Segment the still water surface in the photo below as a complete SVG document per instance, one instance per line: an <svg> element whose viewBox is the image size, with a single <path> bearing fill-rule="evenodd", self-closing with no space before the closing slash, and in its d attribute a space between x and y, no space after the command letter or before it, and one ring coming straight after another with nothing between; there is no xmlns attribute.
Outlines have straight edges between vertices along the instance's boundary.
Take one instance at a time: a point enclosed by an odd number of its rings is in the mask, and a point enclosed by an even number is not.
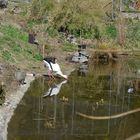
<svg viewBox="0 0 140 140"><path fill-rule="evenodd" d="M48 81L47 77L39 78L34 81L29 89L24 96L20 103L16 109L12 118L9 124L8 131L8 140L131 140L138 137L140 134L140 70L140 63L139 59L135 58L125 59L124 58L113 62L108 62L104 61L99 63L97 62L90 62L88 66L86 64L78 66L76 70L71 74L68 81L63 81L58 78L55 82ZM134 90L128 94L128 89L133 86ZM130 111L135 109L139 109L139 110L135 112ZM100 118L93 118L93 116L100 116ZM102 116L106 116L105 120ZM114 115L114 118L110 117ZM128 112L125 114L123 113Z"/></svg>

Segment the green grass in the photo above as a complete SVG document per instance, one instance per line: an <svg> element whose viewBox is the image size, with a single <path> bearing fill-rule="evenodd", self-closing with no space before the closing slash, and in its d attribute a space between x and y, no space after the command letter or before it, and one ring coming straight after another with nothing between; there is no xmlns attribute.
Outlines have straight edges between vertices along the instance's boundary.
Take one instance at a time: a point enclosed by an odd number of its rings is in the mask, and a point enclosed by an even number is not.
<svg viewBox="0 0 140 140"><path fill-rule="evenodd" d="M0 33L1 31L2 35L0 39L0 47L1 51L0 52L0 57L3 58L1 59L10 63L20 63L22 59L23 63L25 59L27 61L33 63L35 63L33 62L42 60L42 55L39 53L37 48L35 47L37 46L30 45L28 42L28 34L25 32L17 28L10 25L2 25L0 28Z"/></svg>
<svg viewBox="0 0 140 140"><path fill-rule="evenodd" d="M46 31L50 37L55 37L59 35L57 30L52 28L48 28Z"/></svg>
<svg viewBox="0 0 140 140"><path fill-rule="evenodd" d="M106 36L110 38L116 38L117 36L117 30L115 26L116 25L111 24L113 25L109 25L105 27Z"/></svg>
<svg viewBox="0 0 140 140"><path fill-rule="evenodd" d="M0 27L0 32L1 32L6 36L5 39L6 40L7 39L8 41L10 37L14 39L21 40L25 42L29 41L28 40L28 34L10 25L4 25Z"/></svg>
<svg viewBox="0 0 140 140"><path fill-rule="evenodd" d="M9 61L13 60L13 59L10 52L7 50L3 51L2 52L2 58L5 60L9 60Z"/></svg>
<svg viewBox="0 0 140 140"><path fill-rule="evenodd" d="M43 60L43 56L39 53L36 53L33 58L38 61L39 61Z"/></svg>
<svg viewBox="0 0 140 140"><path fill-rule="evenodd" d="M77 47L74 45L69 43L65 43L63 47L62 48L63 51L70 52L75 51Z"/></svg>

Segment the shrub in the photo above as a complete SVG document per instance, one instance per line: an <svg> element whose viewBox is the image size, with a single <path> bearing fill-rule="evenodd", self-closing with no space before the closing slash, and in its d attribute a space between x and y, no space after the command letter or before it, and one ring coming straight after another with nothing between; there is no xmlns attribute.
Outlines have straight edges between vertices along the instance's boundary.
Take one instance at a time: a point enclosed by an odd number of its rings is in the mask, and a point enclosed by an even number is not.
<svg viewBox="0 0 140 140"><path fill-rule="evenodd" d="M72 44L68 43L65 43L62 49L63 49L63 51L71 52L75 50L76 50L76 46Z"/></svg>
<svg viewBox="0 0 140 140"><path fill-rule="evenodd" d="M112 38L116 38L117 36L117 30L115 26L113 25L110 25L106 26L106 33L107 37Z"/></svg>
<svg viewBox="0 0 140 140"><path fill-rule="evenodd" d="M57 30L52 28L49 28L45 31L50 35L48 36L55 37L59 35Z"/></svg>

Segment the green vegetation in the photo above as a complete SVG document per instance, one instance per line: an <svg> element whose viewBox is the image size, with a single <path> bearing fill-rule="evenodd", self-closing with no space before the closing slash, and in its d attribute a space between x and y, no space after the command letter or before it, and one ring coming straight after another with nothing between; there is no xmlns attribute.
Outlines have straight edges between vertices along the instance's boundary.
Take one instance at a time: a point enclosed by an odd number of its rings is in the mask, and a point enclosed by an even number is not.
<svg viewBox="0 0 140 140"><path fill-rule="evenodd" d="M58 30L61 28L65 29L68 32L78 38L89 39L91 39L93 42L97 40L100 42L110 42L111 46L110 47L115 46L120 48L120 46L124 48L139 48L139 24L138 26L139 21L137 20L138 21L137 26L135 23L134 27L131 27L131 23L127 20L126 19L123 23L119 18L119 6L120 6L118 2L115 3L115 12L116 18L114 21L111 16L112 14L112 5L109 0L86 0L88 1L75 0L71 1L71 0L57 2L46 0L47 1L41 0L39 1L35 0L32 3L31 10L30 19L31 21L41 19L42 23L44 23L47 25L43 28L47 28L45 30L51 37L55 37L59 36ZM135 2L133 1L123 1L123 4L127 7L133 3ZM64 50L69 50L69 49L68 45ZM122 31L120 28L120 23L122 27ZM121 34L124 34L124 37L121 37ZM132 43L132 41L133 40L136 42ZM65 43L64 41L64 46L66 46ZM34 8L37 7L37 10ZM134 38L136 39L131 39ZM122 42L124 43L119 43Z"/></svg>
<svg viewBox="0 0 140 140"><path fill-rule="evenodd" d="M52 28L48 28L46 31L50 37L55 37L59 35L58 31L56 29Z"/></svg>
<svg viewBox="0 0 140 140"><path fill-rule="evenodd" d="M2 25L0 28L1 35L0 42L0 49L1 47L0 55L2 60L13 64L14 63L20 63L20 61L24 59L30 62L31 61L38 61L42 60L42 55L38 52L37 48L34 48L37 46L32 46L29 44L28 43L28 34L21 29L19 29L11 25ZM33 53L36 52L37 50L37 53Z"/></svg>
<svg viewBox="0 0 140 140"><path fill-rule="evenodd" d="M99 18L103 16L104 13L103 13L102 9L98 9L98 7L95 8L95 5L97 5L101 6L101 2L99 2L96 0L90 0L86 1L76 0L71 1L69 0L67 2L63 1L59 3L53 2L48 1L46 0L44 5L44 0L41 0L40 3L37 0L34 0L32 4L31 11L32 11L30 16L35 20L42 18L44 19L42 21L46 19L47 16L47 28L48 28L54 31L54 30L58 30L60 27L67 28L68 31L78 37L81 36L85 38L94 38L94 28L96 28L96 23L95 19L100 20ZM34 8L38 6L39 11L37 12L38 11ZM38 5L40 4L40 8ZM45 12L44 10L45 8ZM45 14L45 18L44 16Z"/></svg>
<svg viewBox="0 0 140 140"><path fill-rule="evenodd" d="M130 13L135 12L139 12L139 11L136 7L136 2L139 0L122 0L122 2L124 9L123 10L127 12L132 12Z"/></svg>
<svg viewBox="0 0 140 140"><path fill-rule="evenodd" d="M64 44L62 49L64 50L62 51L71 52L75 51L77 47L75 45L68 43L66 43Z"/></svg>
<svg viewBox="0 0 140 140"><path fill-rule="evenodd" d="M5 51L2 52L2 57L7 60L10 60L11 56L10 52L5 50Z"/></svg>
<svg viewBox="0 0 140 140"><path fill-rule="evenodd" d="M90 40L90 49L105 49L120 48L127 49L140 48L140 24L138 19L126 19L120 20L119 11L119 2L116 1L115 6L115 14L116 18L112 20L112 3L108 0L88 0L84 1L78 0L66 0L68 1L61 0L60 2L47 0L33 0L31 3L17 2L18 8L21 8L21 10L18 14L12 15L12 12L10 12L10 8L13 9L11 4L9 10L5 16L5 19L8 18L13 22L6 22L6 20L2 20L2 23L0 27L0 50L1 48L0 56L2 60L7 61L11 63L18 63L22 60L26 58L26 62L30 63L30 61L37 62L41 61L43 57L42 50L37 48L37 46L28 44L28 32L31 30L39 34L39 39L41 46L46 45L45 50L50 53L57 48L61 48L60 50L68 52L72 52L76 50L77 46L73 45L66 41L66 36L59 30L63 28L64 32L75 36L78 42ZM124 1L125 6L128 7L134 1ZM16 20L12 20L13 16Z"/></svg>
<svg viewBox="0 0 140 140"><path fill-rule="evenodd" d="M109 25L107 26L106 27L106 36L109 38L116 38L117 36L117 30L115 26L116 25Z"/></svg>
<svg viewBox="0 0 140 140"><path fill-rule="evenodd" d="M4 25L0 27L0 32L1 32L6 35L8 36L6 37L10 37L15 39L18 40L18 39L23 41L26 42L28 41L28 38L27 33L23 32L16 28L10 25L5 25L7 26Z"/></svg>
<svg viewBox="0 0 140 140"><path fill-rule="evenodd" d="M41 54L40 53L36 53L34 56L35 60L37 60L41 61L43 58Z"/></svg>

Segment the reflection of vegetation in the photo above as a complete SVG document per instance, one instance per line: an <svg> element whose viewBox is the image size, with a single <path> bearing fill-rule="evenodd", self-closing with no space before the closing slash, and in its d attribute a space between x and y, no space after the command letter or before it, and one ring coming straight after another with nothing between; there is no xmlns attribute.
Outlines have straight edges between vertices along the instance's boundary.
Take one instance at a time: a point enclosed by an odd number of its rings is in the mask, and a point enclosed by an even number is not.
<svg viewBox="0 0 140 140"><path fill-rule="evenodd" d="M57 84L61 82L60 79L56 79L55 81L51 80L53 81L49 81L49 77L45 76L47 77L43 76L45 77L36 78L32 83L28 91L28 93L30 96L34 96L39 97L37 96L42 96L44 92L47 92L51 85L55 84L53 83Z"/></svg>
<svg viewBox="0 0 140 140"><path fill-rule="evenodd" d="M33 81L28 91L26 92L28 92L30 96L37 96L35 97L42 95L43 91L44 91L43 86L45 89L48 88L48 84L46 83L44 87L43 79L39 78L36 79L34 80L36 81Z"/></svg>
<svg viewBox="0 0 140 140"><path fill-rule="evenodd" d="M94 65L94 70L92 69L88 72L90 73L86 75L86 77L77 76L76 73L76 71L72 73L72 78L69 82L69 86L73 88L72 89L68 89L70 88L66 85L65 87L65 91L59 96L64 96L64 95L69 98L73 95L72 93L70 94L66 94L70 92L69 90L74 93L74 96L76 98L80 100L87 100L93 102L93 103L98 102L102 99L106 102L108 102L109 99L113 103L115 103L116 98L118 98L118 104L119 102L120 104L125 93L126 96L127 91L125 88L126 85L123 82L124 78L125 80L128 72L130 74L128 75L129 77L131 72L130 69L133 68L138 68L140 64L138 60L135 64L135 66L133 65L135 61L130 59L127 61L120 62L113 64L115 65L105 65L107 66L101 65ZM127 102L125 102L126 107L127 106ZM132 62L130 61L133 61L133 64ZM119 95L118 96L118 97L115 96Z"/></svg>
<svg viewBox="0 0 140 140"><path fill-rule="evenodd" d="M139 69L140 69L140 64L138 59L138 61L133 59L131 59L127 62L128 66L128 69L135 71Z"/></svg>
<svg viewBox="0 0 140 140"><path fill-rule="evenodd" d="M68 81L66 85L62 86L60 94L56 98L56 96L51 97L42 99L42 94L47 91L49 87L48 85L48 81L41 78L36 79L32 84L30 88L24 98L28 106L16 109L19 111L19 115L15 120L20 122L19 116L26 117L28 118L23 123L28 125L21 125L26 127L31 128L35 126L31 123L36 121L33 120L41 121L40 130L42 132L44 132L44 127L49 128L51 132L57 132L54 130L63 129L62 130L66 129L71 128L72 125L81 129L72 131L77 134L80 131L79 135L82 139L83 136L87 137L90 133L94 140L93 130L91 133L91 128L93 128L95 133L106 134L103 132L108 132L108 127L110 123L110 119L113 119L125 116L131 114L135 112L140 111L140 109L136 110L134 108L139 108L140 102L139 98L135 97L135 95L127 95L124 90L124 82L126 82L121 80L128 74L126 70L125 73L121 73L127 69L124 65L117 61L115 64L118 63L117 67L112 67L112 65L97 65L92 67L86 77L77 76L76 70L71 74ZM98 115L102 119L109 119L109 121L97 121L93 122L95 125L92 124L90 120L85 119L78 117L74 116L79 112L78 114L84 117L88 118L90 117L86 117L90 115L92 116L96 115L96 120ZM111 124L112 134L118 131L118 128L121 130L119 134L122 134L122 129L119 127L117 127L120 123L124 124L123 118L114 120L115 123ZM136 125L139 119L139 113L136 118L135 116L127 119L134 120ZM132 126L131 121L128 121L129 123L125 130L128 132L129 125L131 131L134 126ZM67 102L62 101L62 97L68 98ZM110 74L112 71L112 69L115 69L114 73L110 78ZM111 83L111 88L116 92L111 92L109 86ZM109 91L105 91L106 84ZM117 90L122 91L117 95ZM102 136L103 139L107 139L107 137ZM72 117L75 121L70 121ZM112 140L116 138L114 134ZM19 124L14 121L12 122L15 124ZM23 109L23 115L20 114ZM84 132L85 136L84 134L80 132Z"/></svg>
<svg viewBox="0 0 140 140"><path fill-rule="evenodd" d="M76 94L74 96L79 99L82 100L95 101L93 102L98 101L101 99L101 98L105 100L108 100L108 95L110 88L110 80L102 78L100 78L100 81L98 75L97 77L92 75L84 77L78 77L75 75L76 73L71 74L73 75L73 79L72 78L69 83L70 85L68 86L73 87L73 89ZM66 84L65 89L65 91L59 96L65 96L69 98L71 98L72 94L66 94L69 93L69 88ZM75 79L76 77L76 80L73 80Z"/></svg>

